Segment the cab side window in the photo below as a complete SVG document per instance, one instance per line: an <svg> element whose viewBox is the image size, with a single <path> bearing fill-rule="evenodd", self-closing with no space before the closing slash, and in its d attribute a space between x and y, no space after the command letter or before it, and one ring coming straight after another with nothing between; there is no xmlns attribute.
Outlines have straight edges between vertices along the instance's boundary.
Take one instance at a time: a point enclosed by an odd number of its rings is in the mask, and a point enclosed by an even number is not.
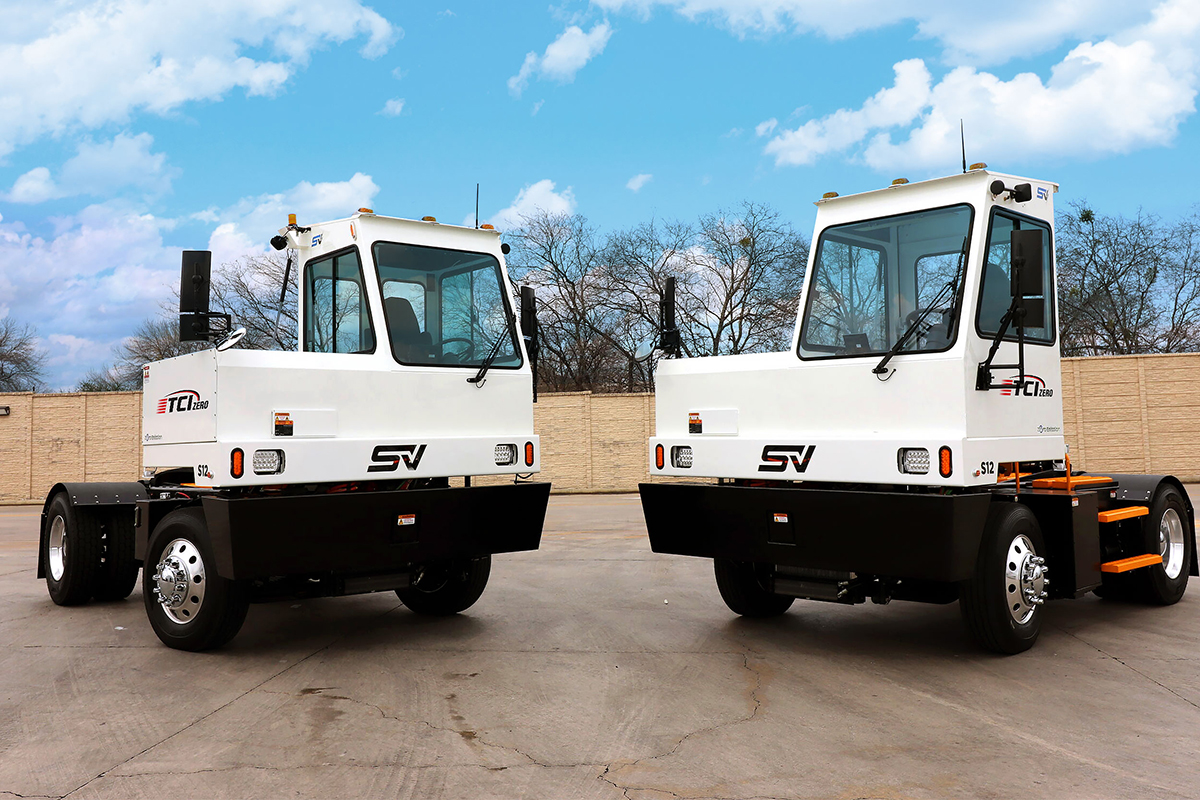
<svg viewBox="0 0 1200 800"><path fill-rule="evenodd" d="M1010 276L1011 262L1011 231L1040 228L1043 232L1043 289L1045 293L1044 313L1041 319L1027 319L1025 330L1026 341L1049 343L1054 342L1054 290L1051 233L1049 226L1042 222L995 211L992 216L980 295L977 321L979 333L988 338L998 331L1001 319L1008 310L1012 301ZM1016 339L1016 329L1010 326L1005 339Z"/></svg>
<svg viewBox="0 0 1200 800"><path fill-rule="evenodd" d="M369 353L375 350L375 338L368 307L361 266L356 250L349 250L310 262L306 265L304 277L304 350L311 352L340 353Z"/></svg>

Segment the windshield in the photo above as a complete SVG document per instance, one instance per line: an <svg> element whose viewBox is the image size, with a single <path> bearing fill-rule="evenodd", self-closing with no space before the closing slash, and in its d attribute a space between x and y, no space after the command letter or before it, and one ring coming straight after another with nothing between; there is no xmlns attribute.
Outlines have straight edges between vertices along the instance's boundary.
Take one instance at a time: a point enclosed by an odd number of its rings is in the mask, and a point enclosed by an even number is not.
<svg viewBox="0 0 1200 800"><path fill-rule="evenodd" d="M521 364L498 261L491 255L383 242L374 244L373 251L378 268L385 314L392 351L396 360L405 364L479 367L499 342L493 368L516 368Z"/></svg>
<svg viewBox="0 0 1200 800"><path fill-rule="evenodd" d="M971 207L962 205L825 228L818 243L799 342L799 356L808 359L880 354L887 352L913 325L917 327L900 352L938 351L948 349L956 339L966 250L973 213Z"/></svg>

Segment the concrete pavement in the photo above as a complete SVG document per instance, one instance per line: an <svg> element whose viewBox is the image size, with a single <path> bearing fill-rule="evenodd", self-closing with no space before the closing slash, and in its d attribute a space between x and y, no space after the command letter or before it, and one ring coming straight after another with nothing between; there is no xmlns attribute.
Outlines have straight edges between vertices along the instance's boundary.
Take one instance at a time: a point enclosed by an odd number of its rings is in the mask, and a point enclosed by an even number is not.
<svg viewBox="0 0 1200 800"><path fill-rule="evenodd" d="M127 601L56 608L35 576L38 508L0 508L0 797L147 798L297 797L498 798L953 798L1200 797L1200 583L1175 607L1156 608L1088 599L1051 603L1041 639L1031 652L1006 659L981 652L969 640L954 605L841 606L800 601L782 618L758 622L737 618L720 602L709 561L650 554L636 496L554 496L541 551L494 558L491 582L480 603L458 618L418 618L389 594L253 606L243 631L226 649L198 655L161 646L145 619L139 588Z"/></svg>

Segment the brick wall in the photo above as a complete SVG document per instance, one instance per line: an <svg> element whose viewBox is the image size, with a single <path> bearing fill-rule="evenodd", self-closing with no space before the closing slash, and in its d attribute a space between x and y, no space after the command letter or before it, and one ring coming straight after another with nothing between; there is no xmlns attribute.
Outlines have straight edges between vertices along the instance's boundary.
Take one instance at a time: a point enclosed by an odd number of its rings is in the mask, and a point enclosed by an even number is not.
<svg viewBox="0 0 1200 800"><path fill-rule="evenodd" d="M1200 478L1200 354L1064 359L1062 367L1065 436L1071 447L1073 464L1091 471L1170 473L1190 482ZM61 480L135 480L140 474L140 392L42 395L0 393L0 406L10 406L10 415L0 418L0 502L40 501L52 484ZM542 394L535 408L535 426L542 439L542 479L552 481L556 492L635 491L638 482L650 479L645 441L654 431L654 396L649 394L597 395L586 393ZM504 476L478 479L480 483L508 481Z"/></svg>

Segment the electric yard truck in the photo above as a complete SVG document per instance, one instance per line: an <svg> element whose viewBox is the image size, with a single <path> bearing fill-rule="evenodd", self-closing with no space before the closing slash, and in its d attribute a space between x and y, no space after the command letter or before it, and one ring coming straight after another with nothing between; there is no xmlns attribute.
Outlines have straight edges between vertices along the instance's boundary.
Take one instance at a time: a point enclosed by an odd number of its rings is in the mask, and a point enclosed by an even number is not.
<svg viewBox="0 0 1200 800"><path fill-rule="evenodd" d="M713 558L718 591L732 612L759 617L781 614L798 598L848 603L897 599L958 604L973 638L986 649L1011 654L1031 648L1039 633L1045 600L1096 593L1166 604L1178 602L1197 567L1192 504L1179 480L1170 476L1073 472L1064 439L1054 262L1054 184L990 172L982 163L959 175L841 197L831 192L818 202L814 241L790 352L660 360L656 376L656 436L648 442L651 475L714 481L641 483L640 492L651 545L655 552ZM671 285L664 299L660 345L668 355L679 355Z"/></svg>
<svg viewBox="0 0 1200 800"><path fill-rule="evenodd" d="M491 554L538 549L550 485L527 480L540 469L539 442L533 427L536 321L532 289L522 289L519 331L499 232L380 216L363 208L349 218L312 226L297 226L294 215L271 244L299 255L299 340L297 353L239 350L229 316L208 312L211 253L190 250L183 255L179 333L183 340L220 340L215 347L144 366L142 425L144 478L131 483L61 483L52 488L44 505L38 573L56 604L126 598L141 574L144 604L154 632L171 648L199 650L220 646L238 633L250 602L393 591L416 613L438 615L462 612L480 598L489 576ZM514 482L472 486L471 476L512 474Z"/></svg>

